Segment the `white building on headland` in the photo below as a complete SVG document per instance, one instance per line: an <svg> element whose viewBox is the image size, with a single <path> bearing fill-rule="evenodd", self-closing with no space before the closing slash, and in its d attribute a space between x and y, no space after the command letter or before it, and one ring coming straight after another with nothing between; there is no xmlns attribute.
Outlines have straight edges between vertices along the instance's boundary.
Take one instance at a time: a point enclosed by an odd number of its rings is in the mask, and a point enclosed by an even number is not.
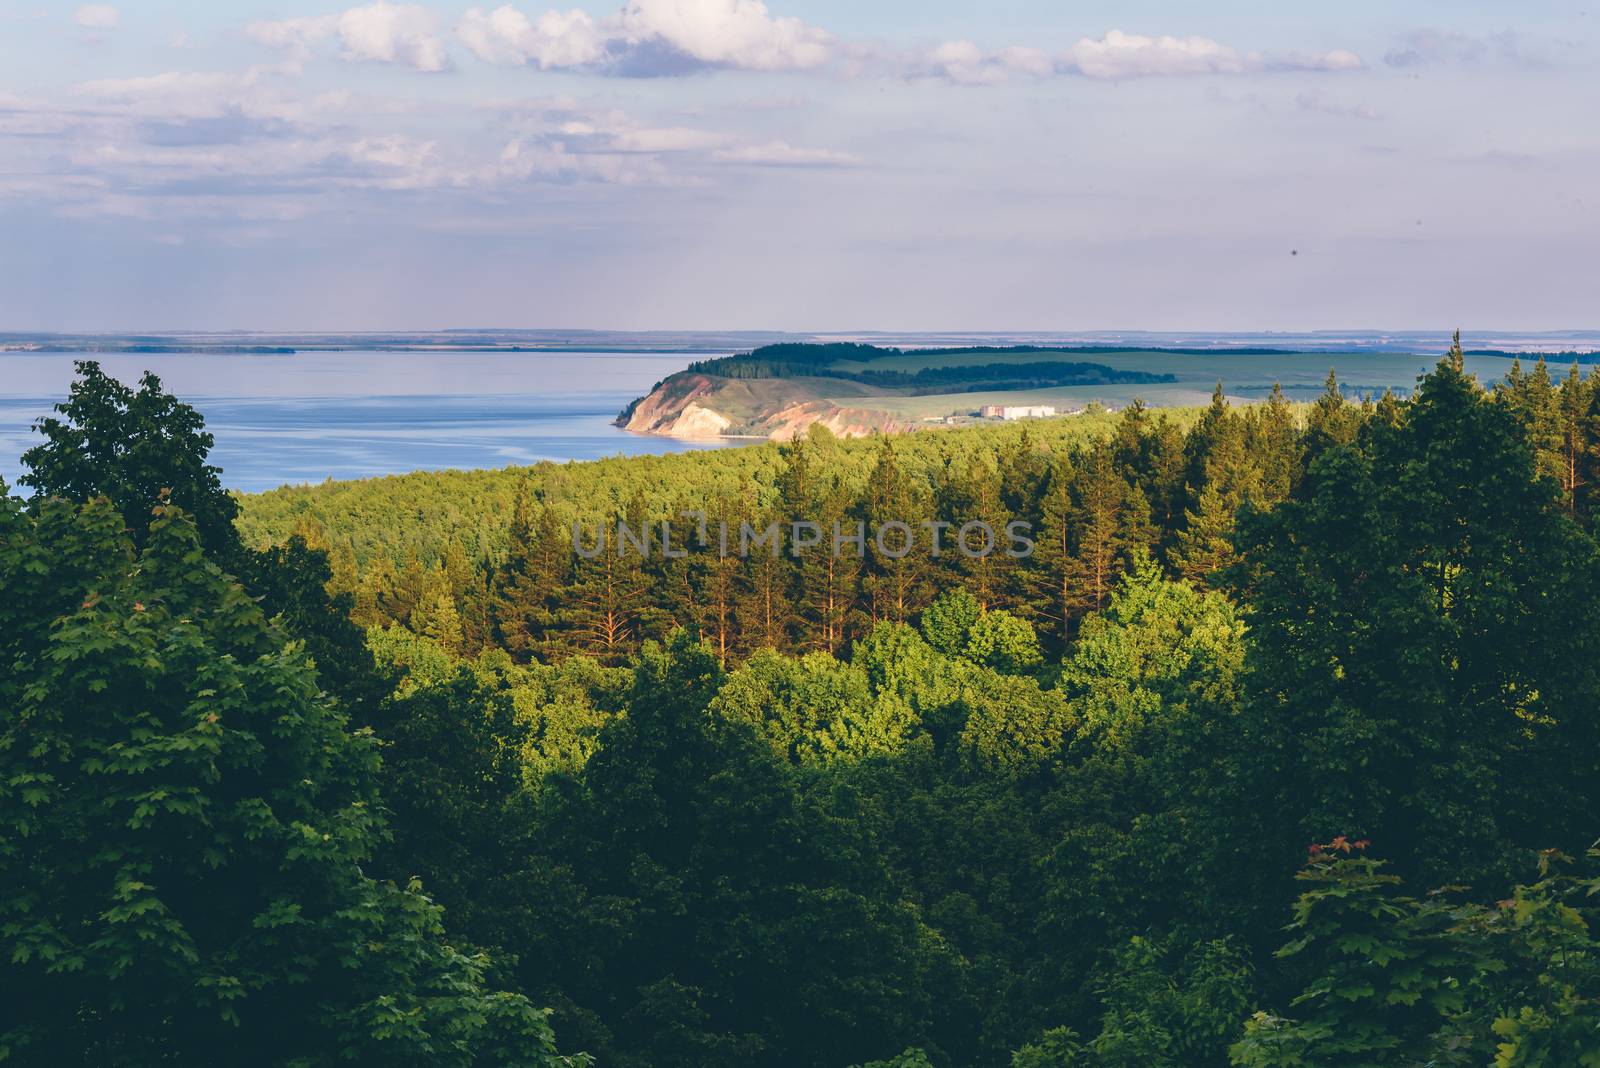
<svg viewBox="0 0 1600 1068"><path fill-rule="evenodd" d="M996 418L1006 420L1014 420L1032 418L1054 417L1057 413L1055 407L1045 405L1021 406L985 405L980 410L980 416L984 418Z"/></svg>

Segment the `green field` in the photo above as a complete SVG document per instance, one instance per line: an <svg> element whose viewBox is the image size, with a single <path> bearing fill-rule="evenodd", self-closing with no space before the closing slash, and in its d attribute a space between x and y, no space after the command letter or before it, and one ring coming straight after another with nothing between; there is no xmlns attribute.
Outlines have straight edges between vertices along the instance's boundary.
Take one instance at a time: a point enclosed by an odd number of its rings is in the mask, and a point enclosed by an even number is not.
<svg viewBox="0 0 1600 1068"><path fill-rule="evenodd" d="M910 353L883 357L868 364L856 361L838 361L832 367L849 372L865 369L911 371L926 367L989 363L1024 363L1066 359L1087 360L1116 369L1175 375L1176 382L1155 384L1110 384L917 396L864 397L847 388L828 388L826 398L843 406L890 412L901 417L919 419L972 411L986 404L1049 404L1065 410L1095 401L1120 407L1139 397L1153 407L1181 407L1205 404L1219 380L1230 397L1242 403L1262 399L1277 382L1291 400L1308 401L1323 389L1329 369L1335 371L1348 396L1381 393L1385 388L1405 392L1438 361L1431 355L1408 353L1305 353L1253 355L1222 352L1198 355L1156 351L1101 353L1056 351L967 354ZM1466 366L1485 385L1503 377L1511 363L1503 357L1468 356Z"/></svg>

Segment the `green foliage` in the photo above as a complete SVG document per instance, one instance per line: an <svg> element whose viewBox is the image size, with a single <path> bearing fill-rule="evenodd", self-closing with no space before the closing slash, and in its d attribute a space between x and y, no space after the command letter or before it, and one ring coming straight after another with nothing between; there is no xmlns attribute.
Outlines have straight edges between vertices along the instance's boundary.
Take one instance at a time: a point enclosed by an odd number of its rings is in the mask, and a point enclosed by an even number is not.
<svg viewBox="0 0 1600 1068"><path fill-rule="evenodd" d="M0 991L11 1010L0 1036L0 1057L54 1064L216 1063L224 1050L248 1050L254 1064L313 1065L372 1060L395 1064L558 1064L549 1026L524 998L485 986L486 960L457 951L443 938L439 910L414 884L400 889L362 874L386 831L377 794L377 745L322 694L307 658L205 554L194 524L174 505L157 506L137 551L115 506L100 497L81 507L56 499L37 500L31 514L6 497L0 516L0 797L0 850L8 876L0 900Z"/></svg>
<svg viewBox="0 0 1600 1068"><path fill-rule="evenodd" d="M1244 1037L1231 1049L1233 1063L1250 1068L1319 1068L1350 1065L1494 1064L1498 1068L1526 1065L1589 1065L1600 1061L1600 948L1592 929L1600 879L1553 871L1568 859L1552 850L1541 859L1541 879L1491 907L1471 902L1450 905L1442 892L1421 901L1399 894L1399 878L1381 872L1382 864L1363 855L1367 844L1341 838L1326 846L1315 846L1300 879L1309 886L1296 903L1290 941L1277 956L1299 962L1311 981L1291 1003L1294 1019L1259 1011L1247 1020Z"/></svg>
<svg viewBox="0 0 1600 1068"><path fill-rule="evenodd" d="M1061 687L1070 695L1076 717L1101 751L1141 752L1153 732L1164 733L1196 706L1221 712L1236 706L1244 656L1244 627L1233 604L1220 594L1199 592L1188 584L1167 581L1148 556L1140 555L1105 610L1086 618L1071 656L1062 667Z"/></svg>
<svg viewBox="0 0 1600 1068"><path fill-rule="evenodd" d="M881 1060L870 1061L858 1068L934 1068L933 1063L922 1049L913 1047L905 1050L896 1056Z"/></svg>
<svg viewBox="0 0 1600 1068"><path fill-rule="evenodd" d="M963 587L958 587L944 594L925 609L920 620L920 629L928 644L938 651L947 655L957 655L966 648L974 625L982 614L982 608L977 599Z"/></svg>
<svg viewBox="0 0 1600 1068"><path fill-rule="evenodd" d="M660 640L679 625L708 637L724 662L762 650L843 652L878 621L914 619L938 585L966 588L984 609L1006 610L1035 626L1055 654L1085 610L1103 605L1127 548L1170 540L1184 513L1169 506L1181 493L1181 471L1165 461L1185 412L1152 418L1137 410L1135 463L1081 462L1086 445L1105 435L1110 417L1089 417L874 440L839 440L816 432L797 442L707 453L485 472L423 473L355 484L306 487L246 498L239 527L249 544L263 547L300 534L338 564L331 588L354 598L353 618L362 626L402 624L470 657L486 646L503 647L520 661L554 662L583 653L619 666L647 639ZM764 530L774 521L787 533L795 522L814 524L826 547L798 554L738 553L740 529ZM591 560L576 552L571 533L577 523L586 545L621 521L636 533L648 524L659 548L645 561L607 549ZM1013 558L1008 523L1041 524L1059 521L1065 540L1034 556ZM881 553L871 532L889 521L908 523L922 543L908 559ZM1060 513L1047 517L1038 500L1053 454L1074 474ZM986 522L996 543L993 553L974 558L956 551L963 527ZM832 552L834 530L848 540L862 522L869 530L860 552ZM668 560L659 550L660 523L673 522L673 548L689 555ZM986 543L979 527L966 533L974 549ZM943 551L931 556L935 528Z"/></svg>
<svg viewBox="0 0 1600 1068"><path fill-rule="evenodd" d="M1442 1021L1463 1008L1463 988L1476 969L1450 936L1448 911L1442 906L1398 895L1399 877L1382 873L1383 863L1363 855L1367 842L1338 838L1326 846L1314 846L1311 860L1298 877L1310 886L1298 898L1290 931L1295 937L1277 953L1282 958L1313 957L1311 984L1289 1004L1300 1018L1293 1024L1265 1015L1252 1018L1244 1040L1234 1050L1235 1064L1254 1066L1392 1064L1422 1063Z"/></svg>
<svg viewBox="0 0 1600 1068"><path fill-rule="evenodd" d="M856 372L835 365L868 362L887 356L934 354L944 357L993 354L1012 355L1075 350L1041 349L1033 346L924 350L902 350L855 343L803 344L785 343L759 347L749 353L692 362L683 375L709 375L737 379L781 378L815 376L844 379L920 393L953 393L977 390L1012 390L1076 384L1175 382L1174 375L1117 369L1084 361L1038 360L944 365L908 371L871 368ZM1089 352L1120 351L1114 349L1088 348Z"/></svg>
<svg viewBox="0 0 1600 1068"><path fill-rule="evenodd" d="M1044 661L1038 639L1033 627L1026 621L1004 610L996 610L984 614L971 626L963 654L976 663L1003 673L1016 674L1035 669Z"/></svg>
<svg viewBox="0 0 1600 1068"><path fill-rule="evenodd" d="M1069 1028L1059 1027L1044 1032L1039 1039L1023 1046L1012 1055L1010 1068L1074 1068L1085 1063L1088 1056L1087 1052L1077 1033Z"/></svg>
<svg viewBox="0 0 1600 1068"><path fill-rule="evenodd" d="M565 1042L622 1068L724 1065L1222 1065L1585 1065L1600 1047L1594 873L1550 851L1540 878L1492 906L1546 845L1574 854L1590 833L1600 780L1600 553L1591 537L1600 422L1592 381L1520 372L1485 392L1451 355L1408 398L1347 405L1333 380L1301 426L1282 396L1239 410L1218 394L1193 427L1135 404L1117 416L848 442L816 430L788 445L302 488L244 500L238 529L257 551L199 533L172 502L225 515L198 417L149 381L135 394L89 372L34 462L55 489L0 508L0 936L1 1048L17 1063L557 1063L549 1022L518 989L551 1006ZM902 558L887 552L739 555L718 545L717 528L885 520L944 530L945 554ZM681 558L575 554L571 525L644 527L703 510L709 534ZM1036 554L976 561L950 550L960 520L1031 523ZM1367 859L1355 836L1382 836L1389 863ZM1300 872L1306 842L1345 833ZM1299 886L1288 945L1278 927Z"/></svg>
<svg viewBox="0 0 1600 1068"><path fill-rule="evenodd" d="M1227 1064L1227 1048L1236 1031L1236 1022L1252 1003L1252 972L1238 948L1226 940L1197 943L1183 955L1141 936L1134 936L1116 952L1105 972L1099 991L1104 1010L1100 1032L1086 1047L1093 1064L1105 1068L1194 1068Z"/></svg>
<svg viewBox="0 0 1600 1068"><path fill-rule="evenodd" d="M506 848L519 834L526 820L522 799L528 726L505 687L480 679L468 665L460 665L441 680L397 694L384 703L373 726L383 741L381 792L396 832L379 852L379 869L420 876L435 900L444 906L456 931L481 944L492 942L497 910L495 879L507 867Z"/></svg>
<svg viewBox="0 0 1600 1068"><path fill-rule="evenodd" d="M1448 358L1424 379L1397 426L1373 426L1366 442L1329 446L1313 461L1299 495L1269 512L1248 514L1240 528L1250 563L1242 575L1254 629L1251 700L1245 725L1261 758L1262 807L1295 821L1277 833L1289 840L1325 840L1333 834L1384 835L1403 874L1422 874L1429 882L1511 880L1514 852L1553 843L1576 850L1588 832L1583 815L1595 805L1599 683L1591 667L1600 653L1600 631L1589 622L1600 565L1595 543L1562 512L1553 482L1536 477L1534 453L1514 413L1496 403Z"/></svg>
<svg viewBox="0 0 1600 1068"><path fill-rule="evenodd" d="M918 727L905 705L891 694L873 694L865 671L857 665L842 664L827 654L815 653L796 660L770 651L759 653L727 679L709 708L715 714L754 726L781 759L804 764L892 753L903 747Z"/></svg>
<svg viewBox="0 0 1600 1068"><path fill-rule="evenodd" d="M960 723L959 745L963 759L969 764L991 772L1027 770L1046 766L1060 754L1070 730L1067 704L1058 691L1042 689L1032 678L998 675L988 671L965 672L953 710Z"/></svg>
<svg viewBox="0 0 1600 1068"><path fill-rule="evenodd" d="M538 908L527 915L526 947L543 966L562 1021L607 1063L623 1065L842 1064L854 1050L893 1048L926 1031L929 1007L920 976L931 950L913 912L887 896L881 862L858 828L827 811L844 799L828 799L820 812L804 807L787 773L747 724L706 712L724 676L710 651L679 634L667 648L648 646L636 666L628 713L602 729L600 748L574 779L551 779L536 818ZM838 841L807 831L831 826Z"/></svg>
<svg viewBox="0 0 1600 1068"><path fill-rule="evenodd" d="M418 690L446 684L455 673L457 658L433 640L416 634L399 625L373 627L367 633L367 643L376 663L397 675L397 691L402 697Z"/></svg>
<svg viewBox="0 0 1600 1068"><path fill-rule="evenodd" d="M221 489L219 469L205 462L214 440L197 411L162 390L159 378L147 371L135 390L104 373L96 361L77 361L76 376L66 400L56 406L57 415L40 420L37 428L46 441L24 452L22 462L28 470L19 481L40 496L55 496L79 502L104 495L120 513L134 543L142 546L154 506L166 499L192 516L200 542L215 558L231 564L239 542L232 526L238 511L236 502Z"/></svg>
<svg viewBox="0 0 1600 1068"><path fill-rule="evenodd" d="M1043 657L1035 630L1027 621L1005 610L985 612L977 599L963 587L957 587L942 596L923 611L920 622L920 631L932 649L947 655L963 657L973 662L1004 673L1015 674L1032 670L1042 665Z"/></svg>
<svg viewBox="0 0 1600 1068"><path fill-rule="evenodd" d="M329 590L333 577L325 553L308 545L302 529L291 530L279 543L251 552L234 527L239 505L220 485L219 470L206 462L213 441L198 411L162 390L158 377L146 372L136 391L105 374L94 361L80 361L67 400L55 407L59 417L42 419L37 428L47 440L22 454L27 471L20 480L40 498L56 497L82 504L98 497L108 499L121 516L134 546L143 546L153 510L169 505L181 508L192 520L200 545L209 558L258 597L269 616L279 616L317 664L323 687L338 698L359 724L367 721L384 688L363 645L361 630L349 618L354 602Z"/></svg>
<svg viewBox="0 0 1600 1068"><path fill-rule="evenodd" d="M1591 1068L1600 1064L1600 942L1595 925L1600 919L1600 876L1572 874L1562 870L1571 860L1553 850L1541 857L1541 880L1530 886L1519 886L1510 901L1502 904L1509 911L1511 971L1524 975L1519 998L1501 1006L1492 1026L1497 1042L1495 1068L1553 1068L1559 1064ZM1600 861L1600 850L1590 848L1590 861Z"/></svg>

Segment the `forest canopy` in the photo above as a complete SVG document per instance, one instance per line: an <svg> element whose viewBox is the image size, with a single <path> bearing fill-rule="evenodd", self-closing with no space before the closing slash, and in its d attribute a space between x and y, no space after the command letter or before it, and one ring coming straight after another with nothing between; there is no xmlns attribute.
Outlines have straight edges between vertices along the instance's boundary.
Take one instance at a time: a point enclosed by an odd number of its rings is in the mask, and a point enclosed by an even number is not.
<svg viewBox="0 0 1600 1068"><path fill-rule="evenodd" d="M1058 359L993 361L994 356L1063 355L1133 351L1105 347L1053 349L1023 346L905 350L853 343L781 344L764 346L747 353L693 362L682 374L747 379L810 377L833 378L906 391L914 395L1048 388L1056 386L1125 383L1149 384L1176 381L1176 375L1114 368L1093 361ZM941 364L912 370L872 367L853 371L837 364L867 364L888 356L920 356L939 357ZM1243 354L1265 354L1271 350L1248 350Z"/></svg>
<svg viewBox="0 0 1600 1068"><path fill-rule="evenodd" d="M792 442L694 455L396 478L235 498L222 491L201 416L152 377L125 387L89 364L25 461L30 496L0 497L0 1025L0 1058L19 1064L404 1064L690 1066L1129 1066L1578 1065L1600 1063L1600 854L1591 850L1600 803L1600 379L1520 367L1489 387L1467 375L1457 347L1409 395L1347 399L1334 379L1314 405L1213 403L1192 414L1152 411L844 442L818 431ZM681 555L575 551L573 522L649 526L689 512L709 525L1026 522L1038 543L1029 556L889 553L866 538L859 553L728 553L711 537Z"/></svg>

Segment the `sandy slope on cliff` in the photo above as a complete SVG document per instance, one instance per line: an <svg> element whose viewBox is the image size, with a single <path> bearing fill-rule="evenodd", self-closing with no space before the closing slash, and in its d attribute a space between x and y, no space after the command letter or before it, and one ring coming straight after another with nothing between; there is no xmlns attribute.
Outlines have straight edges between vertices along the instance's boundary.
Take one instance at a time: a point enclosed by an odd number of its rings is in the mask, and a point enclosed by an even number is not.
<svg viewBox="0 0 1600 1068"><path fill-rule="evenodd" d="M848 405L852 395L864 398L893 395L891 390L830 378L732 379L687 372L669 377L618 419L618 424L629 431L688 439L702 439L731 436L786 439L818 422L841 436L861 436L877 431L894 432L910 425L889 413ZM825 390L833 399L821 396Z"/></svg>

